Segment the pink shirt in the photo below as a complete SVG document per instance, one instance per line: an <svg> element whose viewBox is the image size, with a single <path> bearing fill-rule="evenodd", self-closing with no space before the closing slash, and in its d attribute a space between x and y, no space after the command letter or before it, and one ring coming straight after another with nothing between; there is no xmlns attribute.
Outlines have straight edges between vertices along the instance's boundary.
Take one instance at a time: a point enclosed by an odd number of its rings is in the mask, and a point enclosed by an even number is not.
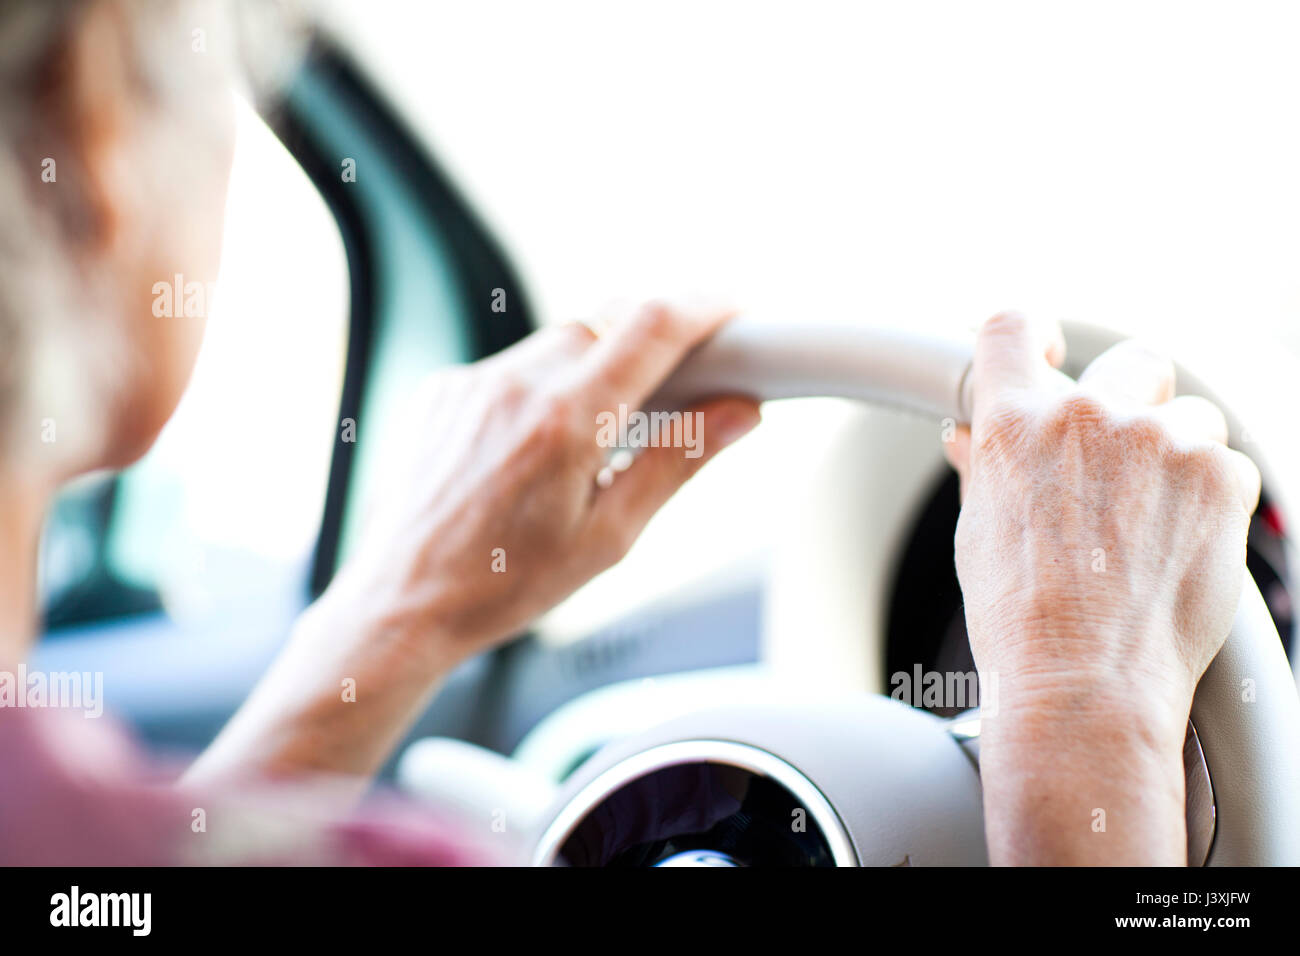
<svg viewBox="0 0 1300 956"><path fill-rule="evenodd" d="M432 820L430 814L392 797L381 798L345 819L329 812L318 797L303 788L266 788L255 793L230 791L199 794L176 787L145 762L125 734L106 718L90 719L70 711L0 708L0 865L378 865L382 866L463 865L487 862L483 853Z"/></svg>

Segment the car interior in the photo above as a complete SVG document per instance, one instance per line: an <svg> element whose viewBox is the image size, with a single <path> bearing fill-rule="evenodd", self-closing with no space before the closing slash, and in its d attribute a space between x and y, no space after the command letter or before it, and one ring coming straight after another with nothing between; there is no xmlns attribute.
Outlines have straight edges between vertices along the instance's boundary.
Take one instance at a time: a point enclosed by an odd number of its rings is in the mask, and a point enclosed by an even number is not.
<svg viewBox="0 0 1300 956"><path fill-rule="evenodd" d="M914 865L987 864L978 773L979 697L952 555L959 487L942 454L941 431L962 419L971 330L930 328L902 313L849 338L841 325L785 316L769 322L745 316L690 359L669 385L679 394L734 389L772 400L769 426L804 442L737 507L709 509L773 453L762 444L654 524L626 567L613 569L508 645L463 665L448 679L381 775L381 785L484 831L505 817L515 858L545 866ZM181 410L151 455L121 474L91 476L63 493L41 544L45 633L33 656L43 669L103 671L120 718L151 748L180 755L200 751L231 716L287 637L293 619L325 589L350 548L377 478L378 451L401 438L385 427L402 397L428 371L493 355L554 318L542 310L492 199L441 156L439 131L384 79L393 67L343 21L319 28L301 68L266 113L241 116L241 155L284 172L247 188L281 202L269 225L243 227L232 204L227 271L291 248L300 278L328 274L317 300L277 303L275 289L230 293ZM1261 502L1249 528L1248 587L1229 643L1197 691L1187 748L1189 864L1300 863L1300 743L1293 537L1300 458L1262 378L1293 373L1296 357L1264 346L1244 376L1239 361L1190 342L1179 358L1179 392L1210 396L1227 410L1234 446L1248 450L1265 476ZM1075 372L1129 330L1094 320L1067 320L1068 370ZM972 675L966 698L920 693L926 676ZM236 395L210 384L224 360L254 360ZM503 139L520 163L553 143ZM257 353L290 372L273 386L258 370ZM248 327L223 340L222 320L249 312ZM734 544L711 564L697 553L726 538ZM280 333L257 324L271 312L287 316ZM504 68L513 48L507 43L483 69ZM465 98L491 78L463 75ZM1242 680L1253 680L1254 703L1240 704ZM231 203L242 187L238 156Z"/></svg>

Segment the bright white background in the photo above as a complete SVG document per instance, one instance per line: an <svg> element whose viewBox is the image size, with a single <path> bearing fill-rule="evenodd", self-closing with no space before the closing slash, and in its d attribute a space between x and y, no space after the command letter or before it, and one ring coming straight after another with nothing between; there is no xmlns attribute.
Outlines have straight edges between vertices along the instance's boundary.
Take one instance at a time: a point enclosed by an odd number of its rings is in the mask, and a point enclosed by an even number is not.
<svg viewBox="0 0 1300 956"><path fill-rule="evenodd" d="M1006 306L1117 326L1181 348L1196 338L1249 364L1273 335L1300 342L1300 3L816 2L410 2L333 3L344 36L503 237L548 320L584 314L609 299L696 290L725 295L749 309L785 319L824 318L970 326ZM713 466L657 519L630 558L552 619L553 628L577 631L628 602L655 597L737 559L761 555L781 501L796 493L839 411L816 403L770 409L762 432Z"/></svg>
<svg viewBox="0 0 1300 956"><path fill-rule="evenodd" d="M298 570L311 553L318 534L335 434L346 352L348 283L342 240L324 202L296 163L251 108L241 103L237 115L237 143L229 190L220 275L194 375L178 409L147 456L130 471L117 506L119 526L129 530L114 539L115 565L130 579L157 586L169 613L175 618L202 617L222 600L246 599Z"/></svg>
<svg viewBox="0 0 1300 956"><path fill-rule="evenodd" d="M336 2L348 38L508 240L549 316L583 312L609 297L699 287L796 318L810 313L969 322L1006 305L1181 332L1241 321L1278 329L1300 315L1300 6L1293 3L819 2L414 2Z"/></svg>

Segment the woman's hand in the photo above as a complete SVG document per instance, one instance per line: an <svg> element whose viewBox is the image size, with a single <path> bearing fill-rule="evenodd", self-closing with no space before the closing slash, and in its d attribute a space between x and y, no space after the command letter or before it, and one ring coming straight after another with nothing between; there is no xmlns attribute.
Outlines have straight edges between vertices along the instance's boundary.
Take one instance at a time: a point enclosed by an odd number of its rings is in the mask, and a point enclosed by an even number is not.
<svg viewBox="0 0 1300 956"><path fill-rule="evenodd" d="M973 654L984 687L997 688L982 730L981 753L990 853L994 862L1184 863L1186 858L1181 751L1193 691L1228 634L1241 590L1249 515L1258 500L1261 476L1247 457L1226 448L1227 428L1222 412L1202 398L1175 397L1172 362L1130 341L1117 345L1092 362L1076 384L1052 367L1064 357L1060 330L1008 314L992 318L981 331L975 356L973 428L959 432L947 451L962 477L964 500L956 536L956 560Z"/></svg>
<svg viewBox="0 0 1300 956"><path fill-rule="evenodd" d="M412 405L404 461L392 462L355 554L302 620L289 646L237 717L196 766L194 776L238 767L274 773L310 769L365 775L375 771L421 709L439 678L454 665L522 630L530 621L622 557L655 511L710 458L759 422L758 406L747 398L720 398L689 410L639 453L605 488L596 483L608 457L609 416L628 420L690 351L730 317L726 311L651 304L609 325L599 339L583 324L546 328L492 359L433 375Z"/></svg>
<svg viewBox="0 0 1300 956"><path fill-rule="evenodd" d="M718 399L686 412L693 420L659 435L660 447L645 447L606 489L596 483L612 449L602 446L606 421L636 412L691 349L717 330L729 314L718 310L689 310L653 303L611 327L599 340L581 323L548 328L492 359L433 376L417 400L409 427L411 455L396 467L373 512L363 543L331 589L382 608L403 635L412 659L432 655L441 666L472 655L526 627L530 621L623 557L658 508L715 453L750 430L760 419L756 402L739 398Z"/></svg>

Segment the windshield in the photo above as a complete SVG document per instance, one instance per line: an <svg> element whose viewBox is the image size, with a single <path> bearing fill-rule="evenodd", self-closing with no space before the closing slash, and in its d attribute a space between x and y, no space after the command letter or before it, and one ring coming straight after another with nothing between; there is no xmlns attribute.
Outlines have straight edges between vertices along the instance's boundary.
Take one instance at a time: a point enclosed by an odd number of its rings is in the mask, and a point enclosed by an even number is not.
<svg viewBox="0 0 1300 956"><path fill-rule="evenodd" d="M339 6L334 15L384 85L506 242L547 320L588 314L609 299L703 291L783 319L971 327L1002 307L1108 324L1176 347L1229 335L1249 364L1252 337L1300 346L1300 139L1294 119L1300 64L1291 47L1300 7L1211 9L1183 4L1103 2L1068 8L1038 3L697 3L499 2L410 4L383 1ZM638 596L666 594L759 555L769 540L771 503L803 492L800 481L844 410L819 402L769 408L759 434L703 474L660 514L627 561L568 604L588 609L575 633Z"/></svg>

